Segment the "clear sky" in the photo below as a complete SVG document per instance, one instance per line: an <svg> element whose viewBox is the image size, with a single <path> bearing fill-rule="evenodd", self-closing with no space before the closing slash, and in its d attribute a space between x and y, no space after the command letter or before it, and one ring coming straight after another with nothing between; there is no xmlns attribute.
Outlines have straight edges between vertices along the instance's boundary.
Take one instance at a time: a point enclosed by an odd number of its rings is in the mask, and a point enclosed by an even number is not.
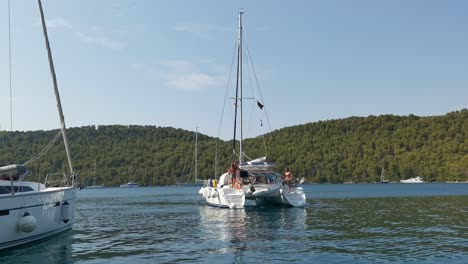
<svg viewBox="0 0 468 264"><path fill-rule="evenodd" d="M389 1L359 0L329 0L325 1L297 0L287 1L265 0L234 1L204 0L170 0L165 1L147 0L82 0L78 1L46 0L43 2L67 126L125 124L168 126L194 131L197 125L202 134L217 136L236 38L238 11L243 7L245 35L273 130L289 126L330 119L385 114L408 115L438 115L468 107L468 1L393 0ZM11 13L13 113L13 130L50 130L59 126L37 4L31 0L11 0ZM8 0L0 0L0 124L2 130L10 130L8 53ZM231 137L231 127L220 134L225 140ZM263 132L254 132L246 137Z"/></svg>

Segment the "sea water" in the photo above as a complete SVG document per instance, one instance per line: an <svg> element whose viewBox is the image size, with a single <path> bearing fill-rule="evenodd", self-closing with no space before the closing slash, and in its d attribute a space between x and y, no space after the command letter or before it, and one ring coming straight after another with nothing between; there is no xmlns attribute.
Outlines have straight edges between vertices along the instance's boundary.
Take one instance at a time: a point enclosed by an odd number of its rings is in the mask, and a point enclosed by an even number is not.
<svg viewBox="0 0 468 264"><path fill-rule="evenodd" d="M0 263L195 263L364 263L385 263L396 262L419 263L468 263L468 184L361 184L331 185L303 185L308 199L305 208L275 207L249 208L232 210L209 207L198 193L199 187L160 187L85 189L78 192L77 205L73 230L39 242L0 252Z"/></svg>

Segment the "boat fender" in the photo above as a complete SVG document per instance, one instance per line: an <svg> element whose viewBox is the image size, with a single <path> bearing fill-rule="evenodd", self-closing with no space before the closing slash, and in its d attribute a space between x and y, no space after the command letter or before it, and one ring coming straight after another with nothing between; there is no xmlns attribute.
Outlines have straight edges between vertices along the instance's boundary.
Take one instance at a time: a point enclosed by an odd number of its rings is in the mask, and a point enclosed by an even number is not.
<svg viewBox="0 0 468 264"><path fill-rule="evenodd" d="M215 192L217 192L213 189L211 190L210 191L209 197L211 198L215 198L215 194L216 196Z"/></svg>
<svg viewBox="0 0 468 264"><path fill-rule="evenodd" d="M229 203L229 208L231 209L235 209L236 208L236 204L235 203L231 203L230 205Z"/></svg>
<svg viewBox="0 0 468 264"><path fill-rule="evenodd" d="M211 194L212 197L214 198L218 197L218 193L217 190L213 190L213 192Z"/></svg>
<svg viewBox="0 0 468 264"><path fill-rule="evenodd" d="M18 222L18 226L19 230L25 233L29 233L33 231L37 226L37 221L34 216L31 215L27 212L25 212Z"/></svg>
<svg viewBox="0 0 468 264"><path fill-rule="evenodd" d="M199 190L199 194L202 195L203 195L204 191L204 187L203 187Z"/></svg>
<svg viewBox="0 0 468 264"><path fill-rule="evenodd" d="M61 210L61 214L62 220L65 224L66 223L70 220L70 204L66 201L65 200L62 204Z"/></svg>

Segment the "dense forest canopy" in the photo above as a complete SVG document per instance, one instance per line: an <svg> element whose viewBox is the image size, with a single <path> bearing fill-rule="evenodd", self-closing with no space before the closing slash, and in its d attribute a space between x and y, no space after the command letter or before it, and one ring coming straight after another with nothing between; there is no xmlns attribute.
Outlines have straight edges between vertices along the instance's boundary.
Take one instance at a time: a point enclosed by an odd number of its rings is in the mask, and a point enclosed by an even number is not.
<svg viewBox="0 0 468 264"><path fill-rule="evenodd" d="M278 164L278 172L287 165L297 177L305 177L308 182L328 182L332 183L353 182L379 182L381 167L384 167L386 180L395 181L421 175L426 182L468 181L468 110L464 109L441 116L419 117L414 115L404 116L387 115L362 117L353 117L337 120L323 121L279 129L267 134L244 141L246 155L254 159L265 155L265 148L269 160ZM167 185L194 180L193 171L194 132L167 127L111 125L107 126L90 126L67 129L75 168L83 184L90 184L94 174L94 168L96 163L96 181L111 187L133 180L143 185ZM42 150L56 134L58 130L18 132L0 131L0 166L24 163ZM232 158L232 142L222 140L198 134L198 158L199 178L205 179L215 177L215 151L217 145L218 159L216 171L218 175L227 169ZM47 172L66 172L68 168L63 145L59 140L46 155L28 166L31 172L28 179L42 179Z"/></svg>

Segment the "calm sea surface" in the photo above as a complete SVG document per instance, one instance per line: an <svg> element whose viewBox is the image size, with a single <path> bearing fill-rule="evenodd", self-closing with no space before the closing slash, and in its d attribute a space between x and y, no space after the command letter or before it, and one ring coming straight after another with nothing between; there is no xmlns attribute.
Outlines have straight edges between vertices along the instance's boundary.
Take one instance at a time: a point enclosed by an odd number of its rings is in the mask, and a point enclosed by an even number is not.
<svg viewBox="0 0 468 264"><path fill-rule="evenodd" d="M199 187L166 187L85 189L78 192L77 209L73 230L35 244L0 252L0 264L21 263L222 263L383 263L396 262L419 263L468 263L468 184L353 184L349 185L304 185L308 200L305 208L268 207L231 210L207 207L198 193Z"/></svg>

